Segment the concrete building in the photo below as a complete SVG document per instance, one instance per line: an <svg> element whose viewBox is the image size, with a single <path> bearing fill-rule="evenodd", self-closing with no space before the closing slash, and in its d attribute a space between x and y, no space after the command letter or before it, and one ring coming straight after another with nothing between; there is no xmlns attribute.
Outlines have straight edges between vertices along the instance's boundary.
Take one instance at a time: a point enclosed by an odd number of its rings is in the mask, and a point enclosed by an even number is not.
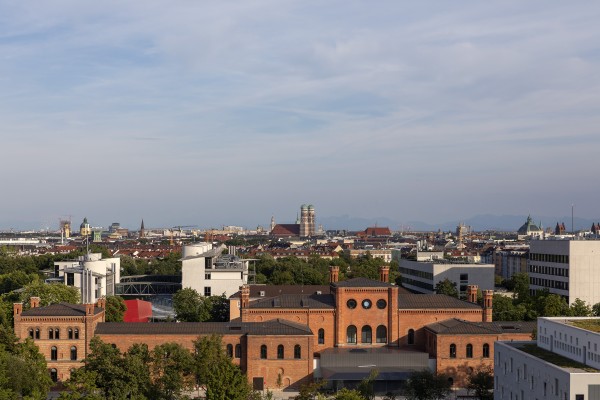
<svg viewBox="0 0 600 400"><path fill-rule="evenodd" d="M49 282L60 282L66 285L76 287L80 290L81 296L82 303L95 303L99 299L106 296L110 296L115 294L115 284L120 282L120 257L103 259L101 253L89 253L76 260L54 262L54 277L46 280Z"/></svg>
<svg viewBox="0 0 600 400"><path fill-rule="evenodd" d="M183 246L182 253L182 288L191 288L195 290L200 294L205 296L220 295L224 294L228 297L232 294L238 291L240 286L248 283L249 265L251 260L247 259L242 259L232 254L222 254L227 247L223 246L214 248L211 243L202 242Z"/></svg>
<svg viewBox="0 0 600 400"><path fill-rule="evenodd" d="M489 264L471 263L453 262L439 259L427 261L417 261L406 259L400 259L399 266L399 271L401 275L402 285L408 289L422 293L434 293L436 284L447 279L455 283L461 297L466 297L468 285L476 285L483 290L494 290L494 264Z"/></svg>
<svg viewBox="0 0 600 400"><path fill-rule="evenodd" d="M555 318L538 318L537 341L529 341L497 342L494 353L494 399L498 400L511 399L515 400L536 399L579 400L600 400L600 353L598 349L600 343L599 322L598 318L575 318L555 317Z"/></svg>
<svg viewBox="0 0 600 400"><path fill-rule="evenodd" d="M578 298L592 305L600 302L600 240L532 240L530 244L530 250L527 268L530 281L530 289L532 294L543 289L547 289L552 293L563 296L570 305Z"/></svg>

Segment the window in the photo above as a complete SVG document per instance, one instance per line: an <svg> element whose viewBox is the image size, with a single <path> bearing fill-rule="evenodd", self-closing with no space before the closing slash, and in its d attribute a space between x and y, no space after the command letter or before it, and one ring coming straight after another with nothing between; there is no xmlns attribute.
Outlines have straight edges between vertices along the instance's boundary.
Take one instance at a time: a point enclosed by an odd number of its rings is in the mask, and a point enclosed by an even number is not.
<svg viewBox="0 0 600 400"><path fill-rule="evenodd" d="M51 360L57 360L57 348L56 346L52 346L51 349L51 354L50 356Z"/></svg>
<svg viewBox="0 0 600 400"><path fill-rule="evenodd" d="M468 281L468 274L464 273L462 274L460 274L460 280L463 281Z"/></svg>
<svg viewBox="0 0 600 400"><path fill-rule="evenodd" d="M35 330L35 339L40 339L40 330L41 329L37 328Z"/></svg>
<svg viewBox="0 0 600 400"><path fill-rule="evenodd" d="M74 330L74 339L79 339L79 330L80 329L76 328Z"/></svg>
<svg viewBox="0 0 600 400"><path fill-rule="evenodd" d="M489 358L490 356L490 349L489 344L485 343L483 346L483 351L482 349L483 357L485 358Z"/></svg>
<svg viewBox="0 0 600 400"><path fill-rule="evenodd" d="M387 343L387 330L386 326L382 325L379 325L376 329L376 342L379 343Z"/></svg>
<svg viewBox="0 0 600 400"><path fill-rule="evenodd" d="M455 344L451 344L449 348L449 357L452 358L456 358L456 346Z"/></svg>
<svg viewBox="0 0 600 400"><path fill-rule="evenodd" d="M73 339L73 332L72 328L68 328L68 339Z"/></svg>
<svg viewBox="0 0 600 400"><path fill-rule="evenodd" d="M280 344L277 348L277 358L279 359L283 359L284 357L284 346Z"/></svg>
<svg viewBox="0 0 600 400"><path fill-rule="evenodd" d="M205 280L211 280L211 273L205 273Z"/></svg>
<svg viewBox="0 0 600 400"><path fill-rule="evenodd" d="M241 346L240 344L236 344L235 349L235 358L241 358Z"/></svg>
<svg viewBox="0 0 600 400"><path fill-rule="evenodd" d="M228 357L232 358L233 356L233 345L231 344L227 344L226 348L227 354Z"/></svg>
<svg viewBox="0 0 600 400"><path fill-rule="evenodd" d="M34 333L33 328L29 328L28 333L29 337L32 339L34 338Z"/></svg>
<svg viewBox="0 0 600 400"><path fill-rule="evenodd" d="M377 300L376 304L379 309L385 309L387 305L387 303L384 299L381 299Z"/></svg>
<svg viewBox="0 0 600 400"><path fill-rule="evenodd" d="M364 343L372 343L372 328L369 326L363 326L361 330L361 342Z"/></svg>
<svg viewBox="0 0 600 400"><path fill-rule="evenodd" d="M408 344L410 345L414 345L414 329L409 329L408 334Z"/></svg>
<svg viewBox="0 0 600 400"><path fill-rule="evenodd" d="M76 346L72 346L70 349L70 359L73 360L77 360L77 348Z"/></svg>
<svg viewBox="0 0 600 400"><path fill-rule="evenodd" d="M55 368L52 368L50 371L50 375L51 379L53 382L57 382L58 378L57 371Z"/></svg>
<svg viewBox="0 0 600 400"><path fill-rule="evenodd" d="M66 285L70 286L74 286L74 273L66 273Z"/></svg>
<svg viewBox="0 0 600 400"><path fill-rule="evenodd" d="M56 339L60 339L60 332L59 328L55 328L54 334L55 338Z"/></svg>
<svg viewBox="0 0 600 400"><path fill-rule="evenodd" d="M352 309L356 308L357 304L356 300L352 299L349 299L347 302L347 307L351 309Z"/></svg>
<svg viewBox="0 0 600 400"><path fill-rule="evenodd" d="M366 299L361 302L363 309L370 309L372 305L372 304L371 300L367 299Z"/></svg>
<svg viewBox="0 0 600 400"><path fill-rule="evenodd" d="M54 339L54 332L53 328L50 328L48 331L48 339Z"/></svg>
<svg viewBox="0 0 600 400"><path fill-rule="evenodd" d="M211 295L211 287L204 287L204 296L206 297L210 297Z"/></svg>
<svg viewBox="0 0 600 400"><path fill-rule="evenodd" d="M347 329L347 343L354 344L358 343L357 342L357 329L354 325L350 325Z"/></svg>
<svg viewBox="0 0 600 400"><path fill-rule="evenodd" d="M300 359L301 357L301 346L299 345L295 345L294 348L294 358L296 359Z"/></svg>
<svg viewBox="0 0 600 400"><path fill-rule="evenodd" d="M320 328L318 332L318 344L324 344L325 342L324 333L324 329Z"/></svg>
<svg viewBox="0 0 600 400"><path fill-rule="evenodd" d="M473 348L472 344L467 344L466 347L466 357L469 358L473 358Z"/></svg>
<svg viewBox="0 0 600 400"><path fill-rule="evenodd" d="M267 346L265 345L261 345L260 350L260 358L263 359L267 359Z"/></svg>

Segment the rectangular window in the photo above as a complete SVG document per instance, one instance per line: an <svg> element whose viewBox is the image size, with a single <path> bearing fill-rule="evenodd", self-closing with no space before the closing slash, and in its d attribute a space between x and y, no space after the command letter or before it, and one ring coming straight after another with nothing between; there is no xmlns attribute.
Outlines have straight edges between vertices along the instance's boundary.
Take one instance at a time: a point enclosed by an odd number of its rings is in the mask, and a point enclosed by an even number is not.
<svg viewBox="0 0 600 400"><path fill-rule="evenodd" d="M74 286L74 273L67 273L66 276L66 285L70 286Z"/></svg>
<svg viewBox="0 0 600 400"><path fill-rule="evenodd" d="M210 280L211 278L211 273L205 273L205 280Z"/></svg>
<svg viewBox="0 0 600 400"><path fill-rule="evenodd" d="M204 287L204 296L209 297L211 296L211 287Z"/></svg>
<svg viewBox="0 0 600 400"><path fill-rule="evenodd" d="M464 273L466 274L460 274L460 280L463 281L468 281L468 274Z"/></svg>

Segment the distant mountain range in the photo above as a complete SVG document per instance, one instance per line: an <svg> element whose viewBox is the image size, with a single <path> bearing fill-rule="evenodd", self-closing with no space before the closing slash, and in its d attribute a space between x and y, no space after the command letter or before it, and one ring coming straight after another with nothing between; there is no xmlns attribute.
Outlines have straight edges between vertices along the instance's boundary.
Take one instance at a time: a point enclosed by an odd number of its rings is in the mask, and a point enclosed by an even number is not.
<svg viewBox="0 0 600 400"><path fill-rule="evenodd" d="M347 215L328 217L318 217L318 223L328 230L363 230L367 227L373 226L388 227L393 231L407 230L422 231L436 231L440 229L443 231L454 231L460 222L470 227L475 231L493 230L502 231L517 231L526 221L528 215L500 215L484 214L482 215L477 215L467 219L444 222L439 224L432 224L421 221L399 221L385 217L367 218L358 218ZM531 216L536 224L542 224L544 229L548 227L554 228L557 222L564 223L569 232L571 229L571 216L554 217L548 216ZM592 219L574 217L574 226L576 230L585 229L589 229L594 222L600 222L600 218Z"/></svg>

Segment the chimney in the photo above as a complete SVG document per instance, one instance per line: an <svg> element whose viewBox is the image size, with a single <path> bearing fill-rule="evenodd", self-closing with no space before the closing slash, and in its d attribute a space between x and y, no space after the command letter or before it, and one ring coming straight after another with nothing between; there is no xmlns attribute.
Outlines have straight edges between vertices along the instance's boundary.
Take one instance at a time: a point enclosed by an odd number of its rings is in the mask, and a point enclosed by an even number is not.
<svg viewBox="0 0 600 400"><path fill-rule="evenodd" d="M23 304L21 303L13 303L13 316L17 316L21 314L23 309Z"/></svg>
<svg viewBox="0 0 600 400"><path fill-rule="evenodd" d="M30 308L36 308L40 306L40 297L31 297L30 300Z"/></svg>
<svg viewBox="0 0 600 400"><path fill-rule="evenodd" d="M250 289L248 285L244 285L240 287L241 296L241 300L240 305L242 309L247 308L248 308L249 305Z"/></svg>
<svg viewBox="0 0 600 400"><path fill-rule="evenodd" d="M85 304L86 310L86 315L89 316L94 315L94 311L95 305L93 304Z"/></svg>
<svg viewBox="0 0 600 400"><path fill-rule="evenodd" d="M97 300L96 306L99 308L105 309L106 307L106 298L102 297Z"/></svg>
<svg viewBox="0 0 600 400"><path fill-rule="evenodd" d="M337 266L331 266L330 269L330 283L334 283L338 282L339 276L339 267Z"/></svg>
<svg viewBox="0 0 600 400"><path fill-rule="evenodd" d="M484 290L483 293L483 299L484 303L483 310L483 322L492 322L493 318L492 316L493 314L493 303L492 305L493 297L493 290Z"/></svg>
<svg viewBox="0 0 600 400"><path fill-rule="evenodd" d="M379 271L380 273L380 281L386 283L388 283L389 279L389 267L387 266L382 266Z"/></svg>
<svg viewBox="0 0 600 400"><path fill-rule="evenodd" d="M467 301L473 303L477 303L477 298L478 286L476 285L469 285L467 289Z"/></svg>

